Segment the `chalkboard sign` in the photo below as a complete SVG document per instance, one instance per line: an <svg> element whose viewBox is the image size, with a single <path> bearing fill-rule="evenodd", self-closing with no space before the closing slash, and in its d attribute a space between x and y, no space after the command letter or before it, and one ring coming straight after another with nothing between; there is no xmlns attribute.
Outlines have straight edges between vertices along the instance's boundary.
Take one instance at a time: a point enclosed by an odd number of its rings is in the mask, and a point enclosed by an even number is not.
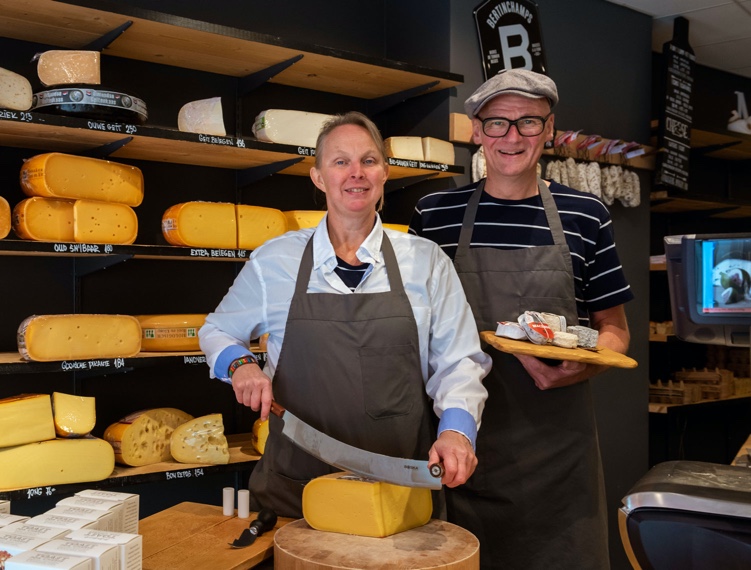
<svg viewBox="0 0 751 570"><path fill-rule="evenodd" d="M658 147L661 151L658 155L655 184L687 191L689 186L690 137L693 111L692 94L694 75L695 56L688 42L688 20L679 16L674 22L674 38L663 46L664 70L664 92L663 107L660 112L658 139Z"/></svg>

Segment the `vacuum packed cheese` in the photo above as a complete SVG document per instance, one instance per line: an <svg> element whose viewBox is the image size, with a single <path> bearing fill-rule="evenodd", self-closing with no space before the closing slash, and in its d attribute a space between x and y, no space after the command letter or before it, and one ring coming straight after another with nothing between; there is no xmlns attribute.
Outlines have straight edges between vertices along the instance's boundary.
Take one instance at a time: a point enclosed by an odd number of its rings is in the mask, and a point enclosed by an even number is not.
<svg viewBox="0 0 751 570"><path fill-rule="evenodd" d="M114 455L112 446L102 439L88 437L76 439L55 439L0 449L0 489L24 488L84 482L99 481L110 476L114 467Z"/></svg>
<svg viewBox="0 0 751 570"><path fill-rule="evenodd" d="M408 530L429 523L432 513L432 501L430 489L406 487L364 479L347 472L340 472L312 479L304 488L302 502L303 516L309 525L318 530L373 537L384 537Z"/></svg>
<svg viewBox="0 0 751 570"><path fill-rule="evenodd" d="M58 437L72 438L88 436L94 428L96 420L95 403L95 398L68 394L53 391L52 398L52 405L55 431Z"/></svg>
<svg viewBox="0 0 751 570"><path fill-rule="evenodd" d="M50 398L49 394L24 394L16 396L0 399L0 448L48 440L55 438L55 432Z"/></svg>
<svg viewBox="0 0 751 570"><path fill-rule="evenodd" d="M140 466L171 460L170 439L174 429L193 418L190 414L174 408L154 408L135 412L108 427L104 433L104 439L110 443L115 452L115 460L119 463L132 466Z"/></svg>
<svg viewBox="0 0 751 570"><path fill-rule="evenodd" d="M538 312L532 311L526 311L518 317L518 322L522 329L526 334L528 339L535 344L543 345L551 343L554 335L553 331L543 319Z"/></svg>
<svg viewBox="0 0 751 570"><path fill-rule="evenodd" d="M11 212L9 204L6 199L0 196L0 239L5 238L9 233L12 225L11 218Z"/></svg>
<svg viewBox="0 0 751 570"><path fill-rule="evenodd" d="M287 220L287 227L288 231L310 228L316 227L320 222L326 213L325 211L311 210L292 210L283 212Z"/></svg>
<svg viewBox="0 0 751 570"><path fill-rule="evenodd" d="M237 229L234 204L196 201L173 205L165 211L162 217L162 233L169 244L183 246L233 249L237 247Z"/></svg>
<svg viewBox="0 0 751 570"><path fill-rule="evenodd" d="M321 129L326 122L334 116L330 115L293 110L271 109L260 112L255 119L251 130L258 140L277 143L310 147L314 148Z"/></svg>
<svg viewBox="0 0 751 570"><path fill-rule="evenodd" d="M100 55L99 51L81 50L50 50L40 54L37 63L37 71L40 82L45 86L77 84L97 85L101 83L100 64Z"/></svg>
<svg viewBox="0 0 751 570"><path fill-rule="evenodd" d="M74 201L70 200L36 197L31 197L21 201L13 208L12 223L14 232L22 239L38 241L61 242L70 242L74 241L73 213Z"/></svg>
<svg viewBox="0 0 751 570"><path fill-rule="evenodd" d="M173 458L177 461L183 463L229 464L229 450L227 440L224 434L222 415L218 413L199 417L188 421L175 428L170 439L170 451Z"/></svg>
<svg viewBox="0 0 751 570"><path fill-rule="evenodd" d="M287 218L281 210L271 208L247 205L236 205L237 247L241 249L255 249L270 239L284 234L287 230Z"/></svg>
<svg viewBox="0 0 751 570"><path fill-rule="evenodd" d="M140 350L141 329L137 319L131 316L123 315L88 314L62 314L58 315L33 315L24 320L19 326L17 336L19 352L25 360L44 361L129 357L135 356Z"/></svg>
<svg viewBox="0 0 751 570"><path fill-rule="evenodd" d="M265 447L269 434L269 419L261 420L259 417L254 423L252 427L252 444L254 448L259 454L263 455L265 451Z"/></svg>
<svg viewBox="0 0 751 570"><path fill-rule="evenodd" d="M178 114L178 130L185 132L198 133L219 136L226 136L226 132L223 119L221 97L214 97L212 98L194 101L187 103L181 108Z"/></svg>
<svg viewBox="0 0 751 570"><path fill-rule="evenodd" d="M4 108L14 110L25 111L31 108L33 99L32 88L30 82L25 77L6 69L0 68L0 108Z"/></svg>
<svg viewBox="0 0 751 570"><path fill-rule="evenodd" d="M53 152L37 155L25 161L21 169L20 177L22 189L27 195L57 198L86 199L125 204L129 206L138 206L143 200L144 185L142 171L136 167L105 160Z"/></svg>
<svg viewBox="0 0 751 570"><path fill-rule="evenodd" d="M135 316L141 326L142 333L141 344L141 350L146 352L155 351L196 351L200 350L198 335L198 331L204 323L207 314L156 314L154 315L141 315Z"/></svg>
<svg viewBox="0 0 751 570"><path fill-rule="evenodd" d="M76 200L73 207L74 224L73 222L74 238L75 242L106 244L130 244L134 242L137 236L138 226L137 216L132 208L126 204L104 202L91 200Z"/></svg>
<svg viewBox="0 0 751 570"><path fill-rule="evenodd" d="M429 137L423 137L422 142L424 160L439 163L451 165L455 164L455 155L453 143L435 138Z"/></svg>
<svg viewBox="0 0 751 570"><path fill-rule="evenodd" d="M397 158L416 160L424 160L424 152L421 137L411 136L394 136L384 140L387 156Z"/></svg>

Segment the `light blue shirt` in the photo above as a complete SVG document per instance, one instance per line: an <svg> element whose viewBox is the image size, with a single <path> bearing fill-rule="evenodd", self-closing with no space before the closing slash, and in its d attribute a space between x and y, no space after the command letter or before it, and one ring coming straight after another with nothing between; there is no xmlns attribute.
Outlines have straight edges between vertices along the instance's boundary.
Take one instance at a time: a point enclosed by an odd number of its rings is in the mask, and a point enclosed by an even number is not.
<svg viewBox="0 0 751 570"><path fill-rule="evenodd" d="M273 379L283 341L288 314L303 250L313 231L313 269L307 293L338 293L344 295L390 291L381 245L384 230L391 241L418 329L421 370L427 394L433 401L433 409L440 420L438 434L447 429L465 434L474 447L487 392L482 383L491 366L491 358L481 350L475 322L460 281L449 257L432 241L402 232L383 228L380 218L357 252L358 260L371 265L358 287L352 293L335 272L337 261L327 230L327 215L316 228L289 232L267 242L253 252L215 312L209 314L199 334L201 348L206 355L212 377L228 382L228 366L234 359L249 353L248 342L268 332L267 360L264 372Z"/></svg>

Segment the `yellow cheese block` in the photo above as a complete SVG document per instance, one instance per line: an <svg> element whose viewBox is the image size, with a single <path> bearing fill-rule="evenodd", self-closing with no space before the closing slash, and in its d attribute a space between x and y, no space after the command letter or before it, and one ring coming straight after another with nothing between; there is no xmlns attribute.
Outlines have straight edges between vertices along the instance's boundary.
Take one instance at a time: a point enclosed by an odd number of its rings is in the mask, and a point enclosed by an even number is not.
<svg viewBox="0 0 751 570"><path fill-rule="evenodd" d="M14 207L12 220L14 233L22 239L40 241L69 242L74 241L73 212L74 200L55 199L38 197L32 197L21 201Z"/></svg>
<svg viewBox="0 0 751 570"><path fill-rule="evenodd" d="M140 350L141 330L137 318L126 315L80 314L64 314L60 315L33 315L24 320L19 326L17 337L19 351L24 360L49 361L83 359L129 357L135 356Z"/></svg>
<svg viewBox="0 0 751 570"><path fill-rule="evenodd" d="M317 226L326 213L325 211L307 210L293 210L289 211L285 211L284 214L287 219L287 227L288 231L309 228L313 228Z"/></svg>
<svg viewBox="0 0 751 570"><path fill-rule="evenodd" d="M130 206L123 204L89 200L76 200L73 207L74 223L74 241L79 242L105 244L130 244L134 242L137 236L138 222L136 214Z"/></svg>
<svg viewBox="0 0 751 570"><path fill-rule="evenodd" d="M304 488L302 501L303 515L309 525L318 530L373 537L384 537L408 530L428 523L432 514L432 498L430 489L407 487L363 479L348 472L340 472L312 479Z"/></svg>
<svg viewBox="0 0 751 570"><path fill-rule="evenodd" d="M23 394L18 396L0 399L0 448L54 439L55 433L50 396L46 394Z"/></svg>
<svg viewBox="0 0 751 570"><path fill-rule="evenodd" d="M26 160L21 169L20 178L22 189L27 195L44 197L95 200L125 204L134 207L142 203L144 190L143 175L139 168L106 160L59 153L44 153Z"/></svg>
<svg viewBox="0 0 751 570"><path fill-rule="evenodd" d="M89 437L76 439L55 439L0 449L0 489L27 488L104 480L111 475L114 467L114 455L112 447L102 439Z"/></svg>
<svg viewBox="0 0 751 570"><path fill-rule="evenodd" d="M416 160L424 160L423 147L421 137L411 136L396 136L387 138L384 142L386 150L387 156L398 158Z"/></svg>
<svg viewBox="0 0 751 570"><path fill-rule="evenodd" d="M255 249L270 239L284 234L287 230L287 218L281 210L263 207L247 205L236 205L237 247L241 249Z"/></svg>
<svg viewBox="0 0 751 570"><path fill-rule="evenodd" d="M265 451L265 447L269 434L269 419L263 420L259 418L254 423L252 429L252 445L259 454L263 455Z"/></svg>
<svg viewBox="0 0 751 570"><path fill-rule="evenodd" d="M97 85L101 83L100 68L100 55L99 51L79 50L48 50L39 56L37 66L37 73L42 84L46 86L73 84L88 84Z"/></svg>
<svg viewBox="0 0 751 570"><path fill-rule="evenodd" d="M222 415L218 413L199 417L184 423L173 430L170 440L170 451L173 458L177 461L183 463L229 464L229 450L227 440L224 434Z"/></svg>
<svg viewBox="0 0 751 570"><path fill-rule="evenodd" d="M198 336L198 331L204 324L206 314L158 314L154 315L136 315L142 330L141 351L200 351Z"/></svg>
<svg viewBox="0 0 751 570"><path fill-rule="evenodd" d="M408 233L409 226L405 224L383 223L383 227L398 231L405 232L403 233Z"/></svg>
<svg viewBox="0 0 751 570"><path fill-rule="evenodd" d="M165 211L162 217L162 232L167 242L173 245L196 247L221 248L233 249L237 247L237 226L235 216L235 205L230 203L222 203L196 201L177 204L172 206Z"/></svg>
<svg viewBox="0 0 751 570"><path fill-rule="evenodd" d="M68 394L53 391L52 398L52 403L55 431L58 437L69 438L86 437L94 429L96 420L95 403L95 398Z"/></svg>
<svg viewBox="0 0 751 570"><path fill-rule="evenodd" d="M452 165L455 163L455 153L453 144L450 142L435 138L429 137L423 137L422 142L424 159L427 161Z"/></svg>
<svg viewBox="0 0 751 570"><path fill-rule="evenodd" d="M104 433L104 439L110 443L115 452L115 460L119 463L132 466L139 466L168 461L172 458L170 450L170 439L174 429L193 418L190 414L174 408L154 408L135 412L108 427Z"/></svg>
<svg viewBox="0 0 751 570"><path fill-rule="evenodd" d="M11 212L9 204L6 199L0 196L0 239L5 238L9 233L12 225L11 220Z"/></svg>

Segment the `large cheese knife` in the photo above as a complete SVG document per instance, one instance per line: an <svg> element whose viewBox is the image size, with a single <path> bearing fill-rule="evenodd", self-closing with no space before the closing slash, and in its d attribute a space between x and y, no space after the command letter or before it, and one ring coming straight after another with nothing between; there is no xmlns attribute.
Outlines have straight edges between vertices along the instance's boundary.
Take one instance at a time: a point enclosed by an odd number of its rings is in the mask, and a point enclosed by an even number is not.
<svg viewBox="0 0 751 570"><path fill-rule="evenodd" d="M311 455L328 464L354 473L363 477L402 486L440 489L444 468L439 464L430 464L426 461L422 461L388 456L363 450L337 440L305 423L276 402L272 401L271 412L283 421L282 434L299 447Z"/></svg>

